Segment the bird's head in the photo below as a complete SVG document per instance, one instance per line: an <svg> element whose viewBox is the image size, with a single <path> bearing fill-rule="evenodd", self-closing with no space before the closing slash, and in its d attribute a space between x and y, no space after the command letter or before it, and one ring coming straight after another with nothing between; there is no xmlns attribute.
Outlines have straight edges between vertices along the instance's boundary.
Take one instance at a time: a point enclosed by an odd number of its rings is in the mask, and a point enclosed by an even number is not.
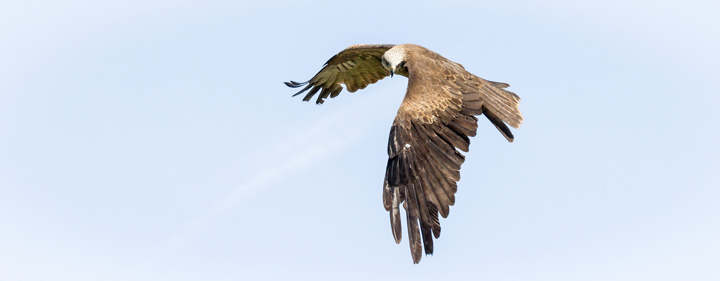
<svg viewBox="0 0 720 281"><path fill-rule="evenodd" d="M395 74L401 75L407 77L407 69L405 65L407 58L407 54L404 48L400 46L395 46L384 53L382 57L382 64L384 68L390 72L391 77Z"/></svg>

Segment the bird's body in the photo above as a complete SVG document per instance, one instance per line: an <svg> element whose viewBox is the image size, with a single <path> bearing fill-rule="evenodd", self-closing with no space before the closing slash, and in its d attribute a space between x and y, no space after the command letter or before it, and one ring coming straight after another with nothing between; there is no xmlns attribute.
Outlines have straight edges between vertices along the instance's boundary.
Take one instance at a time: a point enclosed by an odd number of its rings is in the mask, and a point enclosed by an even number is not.
<svg viewBox="0 0 720 281"><path fill-rule="evenodd" d="M384 208L390 212L392 233L397 243L401 241L401 222L399 208L401 202L406 211L411 252L414 263L419 262L423 245L427 254L433 254L433 236L438 239L440 232L439 216L448 217L449 207L454 204L460 167L465 158L457 149L467 152L469 148L469 136L475 136L477 127L477 115L485 115L511 143L514 138L506 124L517 128L523 120L518 105L520 97L503 89L510 85L485 80L466 71L463 66L423 47L411 44L396 45L354 45L333 56L319 72L306 83L286 82L289 87L307 86L295 95L309 90L303 100L307 101L320 91L316 103L321 104L325 98L337 96L342 90L343 83L351 93L388 76L396 74L408 77L407 91L391 128L388 149L388 161L383 192Z"/></svg>

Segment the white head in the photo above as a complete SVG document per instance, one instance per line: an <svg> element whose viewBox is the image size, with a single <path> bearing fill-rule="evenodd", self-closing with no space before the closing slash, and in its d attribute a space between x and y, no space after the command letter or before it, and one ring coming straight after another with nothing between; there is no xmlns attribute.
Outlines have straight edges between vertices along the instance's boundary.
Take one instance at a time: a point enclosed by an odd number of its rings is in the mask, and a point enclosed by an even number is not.
<svg viewBox="0 0 720 281"><path fill-rule="evenodd" d="M407 76L407 70L405 66L408 56L405 48L399 45L391 48L383 54L382 59L382 64L385 69L391 72L391 77L396 73L400 75Z"/></svg>

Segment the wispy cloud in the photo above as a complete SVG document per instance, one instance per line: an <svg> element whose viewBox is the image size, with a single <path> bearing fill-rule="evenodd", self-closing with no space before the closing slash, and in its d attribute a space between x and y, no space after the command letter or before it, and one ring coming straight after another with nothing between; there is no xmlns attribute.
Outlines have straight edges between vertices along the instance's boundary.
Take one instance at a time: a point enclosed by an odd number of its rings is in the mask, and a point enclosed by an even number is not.
<svg viewBox="0 0 720 281"><path fill-rule="evenodd" d="M263 158L284 160L265 164L251 173L238 170L237 173L250 174L232 190L209 205L206 211L189 220L183 229L171 237L163 248L168 249L174 248L185 243L210 223L216 217L240 205L241 200L253 193L259 192L290 175L300 173L312 167L316 167L324 159L332 155L338 155L359 141L368 131L369 122L354 126L346 126L340 123L346 123L354 118L368 114L370 109L377 109L374 104L376 100L369 98L365 99L359 99L354 102L322 116L322 120L314 120L309 127L298 128L294 131L287 134L288 137L267 146L277 148L271 151L263 151ZM393 105L381 105L383 111Z"/></svg>

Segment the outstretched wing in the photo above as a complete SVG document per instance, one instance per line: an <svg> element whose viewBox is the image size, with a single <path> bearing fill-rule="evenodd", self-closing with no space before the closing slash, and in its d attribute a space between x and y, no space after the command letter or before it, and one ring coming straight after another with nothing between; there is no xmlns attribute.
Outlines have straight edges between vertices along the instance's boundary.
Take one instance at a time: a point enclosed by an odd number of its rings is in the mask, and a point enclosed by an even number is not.
<svg viewBox="0 0 720 281"><path fill-rule="evenodd" d="M316 75L306 82L294 82L296 81L284 82L287 86L295 88L306 86L293 96L295 96L309 90L302 101L309 101L320 90L316 103L321 105L328 96L334 98L341 92L343 88L340 84L345 84L349 92L354 92L380 80L391 74L383 67L381 61L383 54L394 45L372 45L362 44L348 47L328 60L324 66Z"/></svg>
<svg viewBox="0 0 720 281"><path fill-rule="evenodd" d="M514 138L505 123L517 128L523 119L518 109L519 96L502 89L509 85L484 80L469 73L460 65L419 46L406 64L409 79L407 92L391 129L388 148L389 161L387 165L383 195L384 206L390 213L392 231L396 242L400 242L402 234L399 204L403 203L407 217L409 241L414 263L420 262L423 245L426 254L433 254L433 237L438 238L440 234L439 216L448 217L449 207L454 204L461 167L465 157L457 150L467 152L469 148L469 137L476 134L478 115L484 114L510 142Z"/></svg>

